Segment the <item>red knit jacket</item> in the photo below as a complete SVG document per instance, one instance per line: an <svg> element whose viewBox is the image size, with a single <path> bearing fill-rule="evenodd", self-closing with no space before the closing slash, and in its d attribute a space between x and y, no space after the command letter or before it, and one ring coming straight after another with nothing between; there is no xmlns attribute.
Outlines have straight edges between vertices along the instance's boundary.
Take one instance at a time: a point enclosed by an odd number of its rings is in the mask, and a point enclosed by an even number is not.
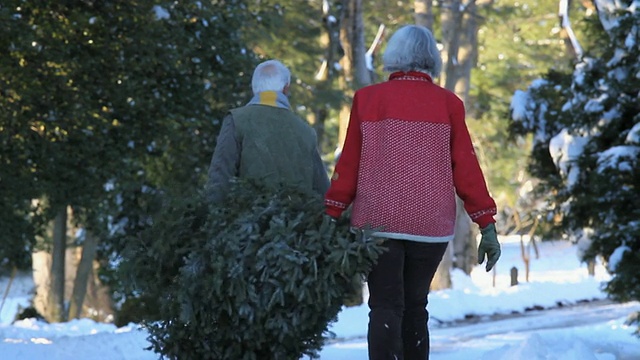
<svg viewBox="0 0 640 360"><path fill-rule="evenodd" d="M343 149L332 177L331 185L325 197L326 213L337 218L348 206L353 204L351 222L354 227L382 227L377 236L427 242L446 242L453 238L456 209L455 193L463 200L465 208L472 220L482 227L494 222L496 206L489 193L466 126L464 104L455 94L435 84L429 76L420 72L398 72L390 75L389 81L359 89L354 96L349 124Z"/></svg>

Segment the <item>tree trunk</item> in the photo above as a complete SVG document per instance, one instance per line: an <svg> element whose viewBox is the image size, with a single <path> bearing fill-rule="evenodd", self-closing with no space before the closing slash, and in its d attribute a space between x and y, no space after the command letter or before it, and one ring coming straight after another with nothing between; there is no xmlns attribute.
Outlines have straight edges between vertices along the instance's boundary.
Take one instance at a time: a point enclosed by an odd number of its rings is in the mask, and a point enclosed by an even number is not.
<svg viewBox="0 0 640 360"><path fill-rule="evenodd" d="M363 12L362 0L344 0L349 4L348 11L350 15L348 18L352 20L345 23L343 27L346 36L349 40L351 45L351 51L347 53L347 57L351 57L352 68L354 77L353 90L356 90L367 85L371 84L371 77L369 69L367 65L366 56L367 48L365 42L365 36Z"/></svg>
<svg viewBox="0 0 640 360"><path fill-rule="evenodd" d="M432 0L414 0L414 10L415 24L423 26L433 31L434 17L432 7Z"/></svg>
<svg viewBox="0 0 640 360"><path fill-rule="evenodd" d="M318 147L322 155L322 145L324 141L325 133L325 125L328 113L326 108L322 107L322 105L320 105L313 110L313 114L309 122L310 122L316 133L317 139L317 143Z"/></svg>
<svg viewBox="0 0 640 360"><path fill-rule="evenodd" d="M469 1L465 7L465 11L463 17L463 29L459 43L458 58L460 68L459 73L459 77L455 86L454 91L462 98L468 109L472 109L471 102L469 94L471 86L471 73L478 60L478 31L479 27L477 13L476 1Z"/></svg>
<svg viewBox="0 0 640 360"><path fill-rule="evenodd" d="M86 293L87 293L88 282L92 273L93 263L97 249L98 238L88 231L85 231L85 238L82 250L82 254L80 262L77 268L76 276L74 281L73 290L70 303L68 319L75 319L80 318Z"/></svg>
<svg viewBox="0 0 640 360"><path fill-rule="evenodd" d="M59 209L53 223L53 241L50 282L50 288L48 300L49 305L47 309L46 319L50 322L60 322L65 321L65 308L64 304L65 284L65 264L66 244L67 238L66 234L67 230L67 209L65 205Z"/></svg>
<svg viewBox="0 0 640 360"><path fill-rule="evenodd" d="M442 77L442 82L444 87L456 93L464 102L468 107L471 70L476 63L477 55L477 33L478 29L475 0L464 3L459 0L444 1L442 16L442 33L444 46L443 57L443 61L444 67Z"/></svg>
<svg viewBox="0 0 640 360"><path fill-rule="evenodd" d="M335 74L336 64L343 55L343 51L340 45L340 24L332 11L329 0L322 0L322 16L323 24L319 40L320 46L325 50L325 57L321 65L316 74L315 79L317 81L316 94L319 95L331 88ZM313 118L311 122L316 132L319 146L324 142L325 124L328 114L328 106L325 104L320 104L313 112Z"/></svg>
<svg viewBox="0 0 640 360"><path fill-rule="evenodd" d="M477 243L476 239L477 233L476 227L472 226L472 222L467 213L464 209L462 200L456 196L456 201L457 205L456 212L456 223L454 239L451 245L453 253L453 267L460 269L469 275L477 262Z"/></svg>
<svg viewBox="0 0 640 360"><path fill-rule="evenodd" d="M51 287L50 271L51 267L51 254L47 251L34 251L32 254L32 271L35 290L33 300L33 305L37 312L46 318L49 311L49 294Z"/></svg>
<svg viewBox="0 0 640 360"><path fill-rule="evenodd" d="M364 34L364 26L362 0L342 0L342 4L340 20L340 40L344 55L341 59L340 64L343 71L343 75L339 80L340 87L343 91L346 99L340 111L338 143L336 153L340 153L346 137L346 131L348 127L351 105L351 100L355 91L364 86L371 84L371 75L367 66L366 57L367 48L365 47ZM354 306L362 304L362 292L353 299L356 303L349 304Z"/></svg>
<svg viewBox="0 0 640 360"><path fill-rule="evenodd" d="M524 236L520 234L521 259L522 258L524 264L525 270L525 281L529 283L530 265L530 248L524 244Z"/></svg>
<svg viewBox="0 0 640 360"><path fill-rule="evenodd" d="M430 286L430 290L434 291L439 290L447 289L452 287L452 282L450 274L450 270L453 264L452 253L452 244L448 245L442 260L439 265Z"/></svg>
<svg viewBox="0 0 640 360"><path fill-rule="evenodd" d="M349 101L345 101L340 113L338 144L338 148L341 149L346 135L349 119L351 103L350 99L353 97L354 91L371 83L371 78L366 61L366 49L364 39L364 26L362 0L342 0L342 9L340 38L342 47L345 51L345 55L341 60L341 64L343 71L343 76L340 80L340 85Z"/></svg>
<svg viewBox="0 0 640 360"><path fill-rule="evenodd" d="M478 26L476 18L476 4L474 0L464 3L460 0L442 1L442 11L441 20L442 24L443 58L444 69L440 81L444 87L456 93L469 109L469 94L471 71L476 62L477 54L477 36ZM477 233L472 227L471 220L464 209L462 201L456 196L457 207L454 240L449 248L453 248L453 258L449 267L445 267L444 260L438 270L436 277L449 280L441 280L441 284L451 283L449 270L453 266L459 268L469 274L477 261L476 242L475 238Z"/></svg>
<svg viewBox="0 0 640 360"><path fill-rule="evenodd" d="M589 276L594 277L595 275L595 267L596 263L594 259L590 259L592 260L588 260L587 264L588 274Z"/></svg>
<svg viewBox="0 0 640 360"><path fill-rule="evenodd" d="M6 300L10 291L12 284L15 278L17 273L17 269L15 265L14 265L12 269L9 281L2 297L2 299L0 303L0 314L1 314Z"/></svg>

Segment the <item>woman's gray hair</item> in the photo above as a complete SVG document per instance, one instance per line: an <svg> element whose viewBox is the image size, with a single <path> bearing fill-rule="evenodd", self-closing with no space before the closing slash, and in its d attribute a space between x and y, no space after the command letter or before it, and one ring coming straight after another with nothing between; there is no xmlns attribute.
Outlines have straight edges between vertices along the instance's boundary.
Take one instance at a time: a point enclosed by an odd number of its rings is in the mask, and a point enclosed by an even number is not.
<svg viewBox="0 0 640 360"><path fill-rule="evenodd" d="M420 71L425 72L435 78L440 75L442 68L442 60L434 37L431 31L423 26L413 25L406 25L397 30L390 38L382 58L384 70L389 72L404 71Z"/></svg>
<svg viewBox="0 0 640 360"><path fill-rule="evenodd" d="M285 86L290 84L290 79L291 75L289 69L279 61L275 60L268 60L258 65L255 69L252 78L252 88L254 95L264 91L282 91Z"/></svg>

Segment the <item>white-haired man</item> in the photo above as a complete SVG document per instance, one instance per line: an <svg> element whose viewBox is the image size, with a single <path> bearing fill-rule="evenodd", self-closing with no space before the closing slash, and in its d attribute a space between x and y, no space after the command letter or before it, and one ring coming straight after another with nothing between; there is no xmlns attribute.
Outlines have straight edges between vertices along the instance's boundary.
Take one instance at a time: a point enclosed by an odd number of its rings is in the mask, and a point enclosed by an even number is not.
<svg viewBox="0 0 640 360"><path fill-rule="evenodd" d="M388 81L359 89L354 96L345 143L325 199L326 213L337 218L353 202L351 225L361 228L367 225L382 230L372 235L386 239L384 243L388 250L382 254L368 276L370 314L368 334L369 357L373 360L424 360L429 358L429 340L426 305L429 286L449 242L453 239L456 214L456 193L460 196L469 215L482 229L482 239L479 248L479 261L483 262L487 254L487 272L494 266L501 253L494 224L497 205L489 194L465 122L464 104L455 94L435 84L432 79L440 74L442 63L433 34L424 27L409 25L401 28L390 38L383 56L384 69L391 72Z"/></svg>
<svg viewBox="0 0 640 360"><path fill-rule="evenodd" d="M258 179L271 188L281 185L296 186L303 190L314 191L322 196L327 190L329 183L328 177L317 148L317 141L315 132L311 126L292 112L288 99L290 83L290 72L280 61L270 60L257 65L252 78L253 97L246 106L230 110L224 118L210 165L207 189L210 200L217 202L223 199L229 186L229 181L232 177Z"/></svg>

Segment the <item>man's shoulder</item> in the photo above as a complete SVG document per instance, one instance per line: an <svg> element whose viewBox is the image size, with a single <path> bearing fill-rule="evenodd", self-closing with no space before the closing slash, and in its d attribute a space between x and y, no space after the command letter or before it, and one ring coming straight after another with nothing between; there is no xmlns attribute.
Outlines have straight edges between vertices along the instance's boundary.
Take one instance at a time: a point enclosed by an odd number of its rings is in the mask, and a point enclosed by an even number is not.
<svg viewBox="0 0 640 360"><path fill-rule="evenodd" d="M266 105L258 104L250 104L232 109L228 111L232 114L240 116L243 115L256 115L273 113L274 114L284 112L290 112L292 115L293 113L291 110L283 108Z"/></svg>
<svg viewBox="0 0 640 360"><path fill-rule="evenodd" d="M262 121L251 121L254 120L259 120L265 118L265 115L270 114L282 120L283 114L287 114L283 117L288 120L290 126L295 127L299 131L307 133L316 137L315 131L312 126L298 115L289 109L260 105L249 105L233 109L229 111L236 124L245 122L247 126L257 126Z"/></svg>
<svg viewBox="0 0 640 360"><path fill-rule="evenodd" d="M306 121L301 117L292 111L290 111L290 118L293 126L297 128L299 132L303 133L306 135L312 136L315 138L316 134L315 129Z"/></svg>

